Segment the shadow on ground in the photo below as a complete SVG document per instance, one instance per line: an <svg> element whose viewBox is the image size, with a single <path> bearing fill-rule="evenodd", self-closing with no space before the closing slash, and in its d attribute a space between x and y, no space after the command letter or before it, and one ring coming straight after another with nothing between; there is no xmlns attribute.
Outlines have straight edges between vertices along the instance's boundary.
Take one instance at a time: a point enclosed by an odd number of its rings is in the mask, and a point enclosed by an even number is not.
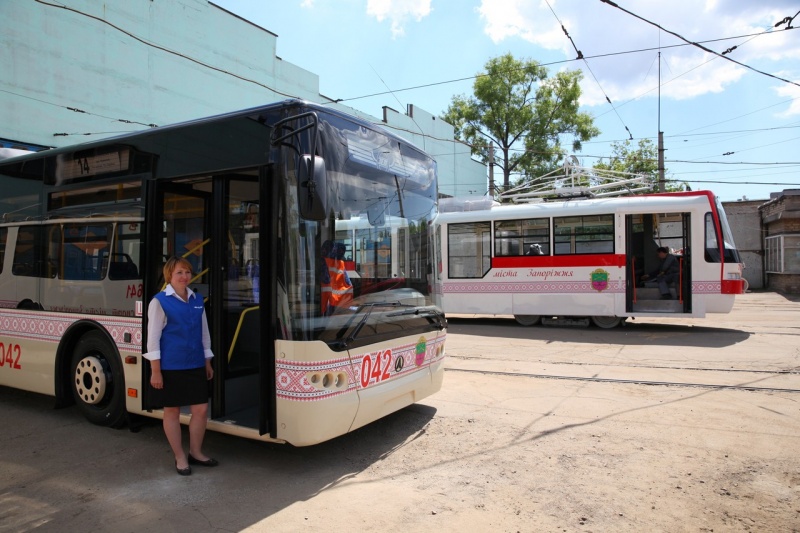
<svg viewBox="0 0 800 533"><path fill-rule="evenodd" d="M639 323L630 320L623 326L611 329L603 329L592 326L587 327L573 326L544 326L540 325L527 327L520 325L510 318L474 318L448 317L448 333L508 339L525 339L538 340L550 343L563 342L620 345L636 344L722 348L743 342L751 336L749 332L734 329L687 325Z"/></svg>
<svg viewBox="0 0 800 533"><path fill-rule="evenodd" d="M184 477L176 475L173 458L158 420L146 419L135 432L97 427L85 421L74 407L54 411L52 398L0 386L0 447L5 450L0 461L0 515L4 519L0 531L143 531L240 531L294 504L308 500L323 491L330 490L392 454L400 452L405 444L423 436L436 410L418 403L341 437L315 446L298 448L287 445L260 442L214 433L207 433L205 450L221 462L218 468L195 467L192 476Z"/></svg>

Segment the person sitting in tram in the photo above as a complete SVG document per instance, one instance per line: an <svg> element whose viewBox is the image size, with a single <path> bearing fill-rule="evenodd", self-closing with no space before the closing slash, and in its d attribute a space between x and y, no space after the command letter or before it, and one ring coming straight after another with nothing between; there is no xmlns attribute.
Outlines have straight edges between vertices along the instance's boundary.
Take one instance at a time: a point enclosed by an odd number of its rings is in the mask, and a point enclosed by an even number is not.
<svg viewBox="0 0 800 533"><path fill-rule="evenodd" d="M662 246L657 249L657 253L659 260L659 266L649 274L645 274L640 278L644 281L654 279L649 283L657 284L662 299L672 299L669 287L673 283L678 281L679 277L680 266L676 257L670 253L668 248Z"/></svg>

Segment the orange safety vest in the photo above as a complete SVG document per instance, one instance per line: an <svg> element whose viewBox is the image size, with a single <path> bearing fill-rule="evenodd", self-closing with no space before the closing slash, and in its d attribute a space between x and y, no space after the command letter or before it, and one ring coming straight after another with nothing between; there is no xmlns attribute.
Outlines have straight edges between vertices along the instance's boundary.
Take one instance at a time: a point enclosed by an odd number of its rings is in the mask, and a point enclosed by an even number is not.
<svg viewBox="0 0 800 533"><path fill-rule="evenodd" d="M345 265L344 261L326 257L325 261L328 269L330 280L328 284L323 283L321 290L321 310L323 315L327 314L334 307L347 304L353 299L353 289L351 285L347 283Z"/></svg>

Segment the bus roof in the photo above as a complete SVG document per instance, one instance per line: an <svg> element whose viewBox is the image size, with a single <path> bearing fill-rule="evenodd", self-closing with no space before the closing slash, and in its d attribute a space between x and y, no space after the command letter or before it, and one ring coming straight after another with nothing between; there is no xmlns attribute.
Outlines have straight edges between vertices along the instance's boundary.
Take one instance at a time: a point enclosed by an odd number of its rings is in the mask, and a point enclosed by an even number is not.
<svg viewBox="0 0 800 533"><path fill-rule="evenodd" d="M67 154L113 145L122 145L135 141L139 142L146 138L156 138L162 135L167 135L185 129L249 117L283 108L290 108L295 107L322 112L340 117L366 128L379 131L397 141L422 151L407 139L401 137L378 124L365 120L361 118L321 104L299 99L288 99L263 105L180 122L126 133L120 135L71 145L12 157L0 161L0 167L12 164L23 163L27 161Z"/></svg>

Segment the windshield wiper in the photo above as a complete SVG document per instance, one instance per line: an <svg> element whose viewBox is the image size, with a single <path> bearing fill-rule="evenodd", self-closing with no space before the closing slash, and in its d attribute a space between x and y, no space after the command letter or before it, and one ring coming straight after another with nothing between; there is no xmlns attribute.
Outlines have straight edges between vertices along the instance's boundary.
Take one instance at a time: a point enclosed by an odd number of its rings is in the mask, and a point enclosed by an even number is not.
<svg viewBox="0 0 800 533"><path fill-rule="evenodd" d="M349 321L338 331L337 336L338 340L335 345L339 348L347 349L349 343L355 340L359 333L366 323L373 309L380 306L391 307L407 307L411 305L398 302L372 302L359 305ZM339 338L349 329L356 316L365 308L368 308L359 322L348 336L344 339Z"/></svg>
<svg viewBox="0 0 800 533"><path fill-rule="evenodd" d="M434 318L438 329L442 330L446 328L446 320L443 313L434 307L419 307L412 309L407 309L400 311L389 313L385 316L390 317L409 315L415 315L427 318Z"/></svg>

